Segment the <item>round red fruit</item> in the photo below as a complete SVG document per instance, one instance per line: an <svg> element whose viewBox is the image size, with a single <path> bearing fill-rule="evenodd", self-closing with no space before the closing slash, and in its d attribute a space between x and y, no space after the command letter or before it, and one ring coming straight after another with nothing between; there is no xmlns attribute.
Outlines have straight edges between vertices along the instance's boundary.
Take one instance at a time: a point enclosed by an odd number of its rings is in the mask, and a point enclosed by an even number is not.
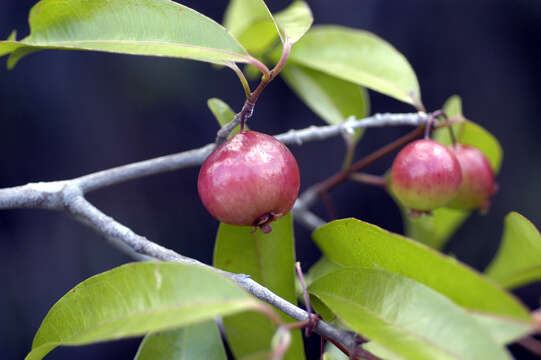
<svg viewBox="0 0 541 360"><path fill-rule="evenodd" d="M432 140L425 139L412 142L402 149L394 160L391 171L391 188L393 192L403 205L417 212L428 212L444 205L454 198L458 193L462 180L460 165L454 154L444 146Z"/></svg>
<svg viewBox="0 0 541 360"><path fill-rule="evenodd" d="M205 207L214 218L231 225L258 226L265 232L271 231L270 222L287 214L293 206L298 195L300 180L298 165L294 157L287 147L272 136L252 131L246 131L237 134L220 146L206 159L201 168L198 180L198 189L199 195Z"/></svg>
<svg viewBox="0 0 541 360"><path fill-rule="evenodd" d="M469 210L478 208L485 211L488 207L490 198L496 191L497 187L494 180L494 175L490 163L484 154L476 148L468 145L456 144L450 148L455 155L461 167L463 181L457 196L449 202L448 206L454 208L465 210Z"/></svg>

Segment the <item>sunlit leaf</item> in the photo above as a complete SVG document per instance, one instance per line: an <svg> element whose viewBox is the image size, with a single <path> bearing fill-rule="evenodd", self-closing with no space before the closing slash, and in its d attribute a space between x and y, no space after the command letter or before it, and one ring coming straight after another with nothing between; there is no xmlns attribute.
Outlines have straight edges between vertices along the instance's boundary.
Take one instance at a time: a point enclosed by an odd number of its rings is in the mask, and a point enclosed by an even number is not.
<svg viewBox="0 0 541 360"><path fill-rule="evenodd" d="M53 306L43 321L33 341L32 350L27 356L27 360L41 359L58 345L81 345L141 335L151 332L167 330L202 321L213 319L217 316L233 314L243 311L260 309L264 305L247 293L234 282L215 272L201 266L176 263L156 263L149 262L128 264L89 278L72 289Z"/></svg>
<svg viewBox="0 0 541 360"><path fill-rule="evenodd" d="M339 270L321 278L311 285L309 289L310 293L321 301L344 323L354 331L377 343L393 353L408 359L511 359L504 348L496 343L489 332L476 321L462 308L446 297L424 285L403 276L378 269L356 268Z"/></svg>
<svg viewBox="0 0 541 360"><path fill-rule="evenodd" d="M206 321L177 329L149 334L143 340L139 348L134 360L199 360L203 359L208 360L226 360L227 358L218 328L214 321Z"/></svg>
<svg viewBox="0 0 541 360"><path fill-rule="evenodd" d="M382 93L407 103L412 104L420 101L420 91L416 76L410 65L402 54L384 40L369 32L338 26L323 26L319 25L312 28L293 48L290 58L293 62L324 72L328 74Z"/></svg>
<svg viewBox="0 0 541 360"><path fill-rule="evenodd" d="M283 42L287 39L288 42L292 44L298 41L308 30L313 22L313 18L309 6L303 1L295 1L285 9L277 13L273 17L263 0L232 0L227 8L224 20L224 24L239 40L242 45L251 53L256 55L260 55L269 50L279 36Z"/></svg>
<svg viewBox="0 0 541 360"><path fill-rule="evenodd" d="M492 281L481 274L454 259L437 252L426 246L410 239L386 231L376 226L354 219L344 219L331 222L317 229L313 234L314 240L328 259L335 263L344 267L363 267L383 269L405 276L424 284L445 295L463 307L483 312L497 314L525 321L532 321L528 310L514 297L505 291Z"/></svg>
<svg viewBox="0 0 541 360"><path fill-rule="evenodd" d="M294 44L302 38L310 28L313 21L313 17L310 9L307 3L303 1L294 1L289 7L275 15L276 22L278 23L279 27L283 32L285 37L289 43Z"/></svg>
<svg viewBox="0 0 541 360"><path fill-rule="evenodd" d="M534 331L533 323L526 321L522 321L501 316L483 313L473 312L470 314L475 320L489 331L496 342L502 345L508 345Z"/></svg>
<svg viewBox="0 0 541 360"><path fill-rule="evenodd" d="M0 42L0 55L13 52L9 64L11 68L23 56L30 52L42 49L61 49L101 51L127 54L160 56L184 58L220 64L231 62L250 63L254 60L226 29L207 17L187 7L170 0L72 0L68 2L64 0L42 0L31 9L29 19L31 32L29 36L19 41L13 39Z"/></svg>
<svg viewBox="0 0 541 360"><path fill-rule="evenodd" d="M486 274L507 288L515 288L532 282L541 280L541 236L537 228L527 219L516 212L512 212L505 217L503 237L501 244L497 254L486 270Z"/></svg>
<svg viewBox="0 0 541 360"><path fill-rule="evenodd" d="M295 259L292 218L290 214L271 223L272 233L264 234L260 230L254 231L253 227L234 226L221 223L219 228L214 251L214 265L219 268L231 272L247 274L253 279L288 301L296 304L294 263ZM260 314L248 313L224 317L224 323L229 343L236 358L245 358L257 355L266 354L270 349L271 340L275 333L277 327ZM284 359L304 359L304 353L300 331L294 331L292 335L292 343ZM285 321L293 321L287 315L280 313Z"/></svg>
<svg viewBox="0 0 541 360"><path fill-rule="evenodd" d="M308 287L312 282L313 282L326 275L334 271L338 270L343 267L334 263L325 257L323 255L309 270L305 276L305 280Z"/></svg>
<svg viewBox="0 0 541 360"><path fill-rule="evenodd" d="M223 23L226 28L233 34L250 53L256 54L260 54L271 45L278 36L278 28L270 11L263 0L231 0L226 10Z"/></svg>

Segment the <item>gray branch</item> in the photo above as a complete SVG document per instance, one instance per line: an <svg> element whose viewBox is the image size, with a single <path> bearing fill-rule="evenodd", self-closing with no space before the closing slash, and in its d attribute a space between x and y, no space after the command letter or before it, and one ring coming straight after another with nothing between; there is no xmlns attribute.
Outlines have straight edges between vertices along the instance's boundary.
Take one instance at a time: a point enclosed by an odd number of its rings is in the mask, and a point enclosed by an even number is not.
<svg viewBox="0 0 541 360"><path fill-rule="evenodd" d="M110 169L87 175L73 180L78 183L84 193L123 182L148 176L195 166L201 165L208 156L214 149L216 145L212 143L200 148L179 153L156 158ZM291 130L275 137L285 144L292 144L301 145L305 142L327 139L345 133L351 133L354 129L363 128L393 126L418 126L427 122L428 114L421 113L389 114L376 114L370 117L362 119L349 118L346 122L339 125L319 126L313 126L299 130ZM2 208L2 200L0 194L0 208Z"/></svg>
<svg viewBox="0 0 541 360"><path fill-rule="evenodd" d="M232 279L254 296L282 311L297 320L303 321L309 318L307 312L275 294L246 275L229 273L184 256L150 241L146 238L135 233L129 228L116 221L102 212L85 199L84 194L88 192L130 180L147 176L200 165L215 148L215 144L209 144L200 148L105 170L69 180L33 183L15 187L0 189L0 209L29 208L47 209L66 212L78 221L92 228L121 250L137 260L150 260L171 261L202 266L218 272ZM342 124L295 130L276 136L279 140L287 144L301 144L305 142L324 139L346 133L350 133L357 128L405 125L417 126L425 123L429 117L424 112L411 114L379 114L360 120L351 118ZM359 346L354 333L339 329L323 321L319 321L315 329L316 332L342 344L353 353ZM297 220L312 229L325 223L308 210L316 195L306 192L296 203L294 213Z"/></svg>

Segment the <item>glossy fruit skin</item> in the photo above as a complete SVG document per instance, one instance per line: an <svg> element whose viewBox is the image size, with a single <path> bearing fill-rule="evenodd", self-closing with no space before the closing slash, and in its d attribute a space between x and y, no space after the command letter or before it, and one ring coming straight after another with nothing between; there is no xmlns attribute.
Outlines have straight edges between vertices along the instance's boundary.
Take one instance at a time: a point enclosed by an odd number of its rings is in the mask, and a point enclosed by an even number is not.
<svg viewBox="0 0 541 360"><path fill-rule="evenodd" d="M293 206L298 195L300 183L299 169L295 158L286 146L271 136L253 131L246 131L237 134L220 146L206 159L201 168L198 180L198 189L199 195L205 207L213 217L221 221L232 225L259 226L266 232L270 231L268 223L287 214Z"/></svg>
<svg viewBox="0 0 541 360"><path fill-rule="evenodd" d="M461 167L463 180L459 191L457 195L447 206L458 209L465 210L469 210L479 208L483 211L488 208L490 198L496 191L497 187L494 180L494 174L491 166L487 158L481 151L474 147L460 144L457 144L449 148L455 155Z"/></svg>
<svg viewBox="0 0 541 360"><path fill-rule="evenodd" d="M418 212L427 212L445 205L457 195L462 182L462 174L460 165L454 154L444 146L434 141L427 139L412 142L402 149L394 160L391 170L391 190L404 206Z"/></svg>

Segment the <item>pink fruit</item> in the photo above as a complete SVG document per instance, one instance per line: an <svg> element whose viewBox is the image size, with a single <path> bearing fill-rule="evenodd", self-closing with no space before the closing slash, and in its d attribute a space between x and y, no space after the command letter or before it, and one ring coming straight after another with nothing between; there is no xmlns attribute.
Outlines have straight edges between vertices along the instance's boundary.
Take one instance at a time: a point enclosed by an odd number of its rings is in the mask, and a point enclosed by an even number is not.
<svg viewBox="0 0 541 360"><path fill-rule="evenodd" d="M461 167L463 181L457 196L446 206L464 210L469 210L479 208L483 211L488 208L490 198L496 191L496 185L494 181L494 175L490 163L484 154L476 148L468 145L457 144L450 148L455 155Z"/></svg>
<svg viewBox="0 0 541 360"><path fill-rule="evenodd" d="M403 205L413 210L412 214L429 211L445 205L457 195L462 181L462 175L459 163L453 153L444 146L432 140L425 139L412 142L402 149L394 160L391 171L391 188L393 192Z"/></svg>
<svg viewBox="0 0 541 360"><path fill-rule="evenodd" d="M286 146L271 136L253 131L246 131L236 135L220 146L206 159L201 168L198 180L198 189L199 195L205 207L213 217L225 223L233 225L258 226L265 232L271 232L270 222L287 214L293 206L298 195L300 180L298 165L294 157Z"/></svg>

